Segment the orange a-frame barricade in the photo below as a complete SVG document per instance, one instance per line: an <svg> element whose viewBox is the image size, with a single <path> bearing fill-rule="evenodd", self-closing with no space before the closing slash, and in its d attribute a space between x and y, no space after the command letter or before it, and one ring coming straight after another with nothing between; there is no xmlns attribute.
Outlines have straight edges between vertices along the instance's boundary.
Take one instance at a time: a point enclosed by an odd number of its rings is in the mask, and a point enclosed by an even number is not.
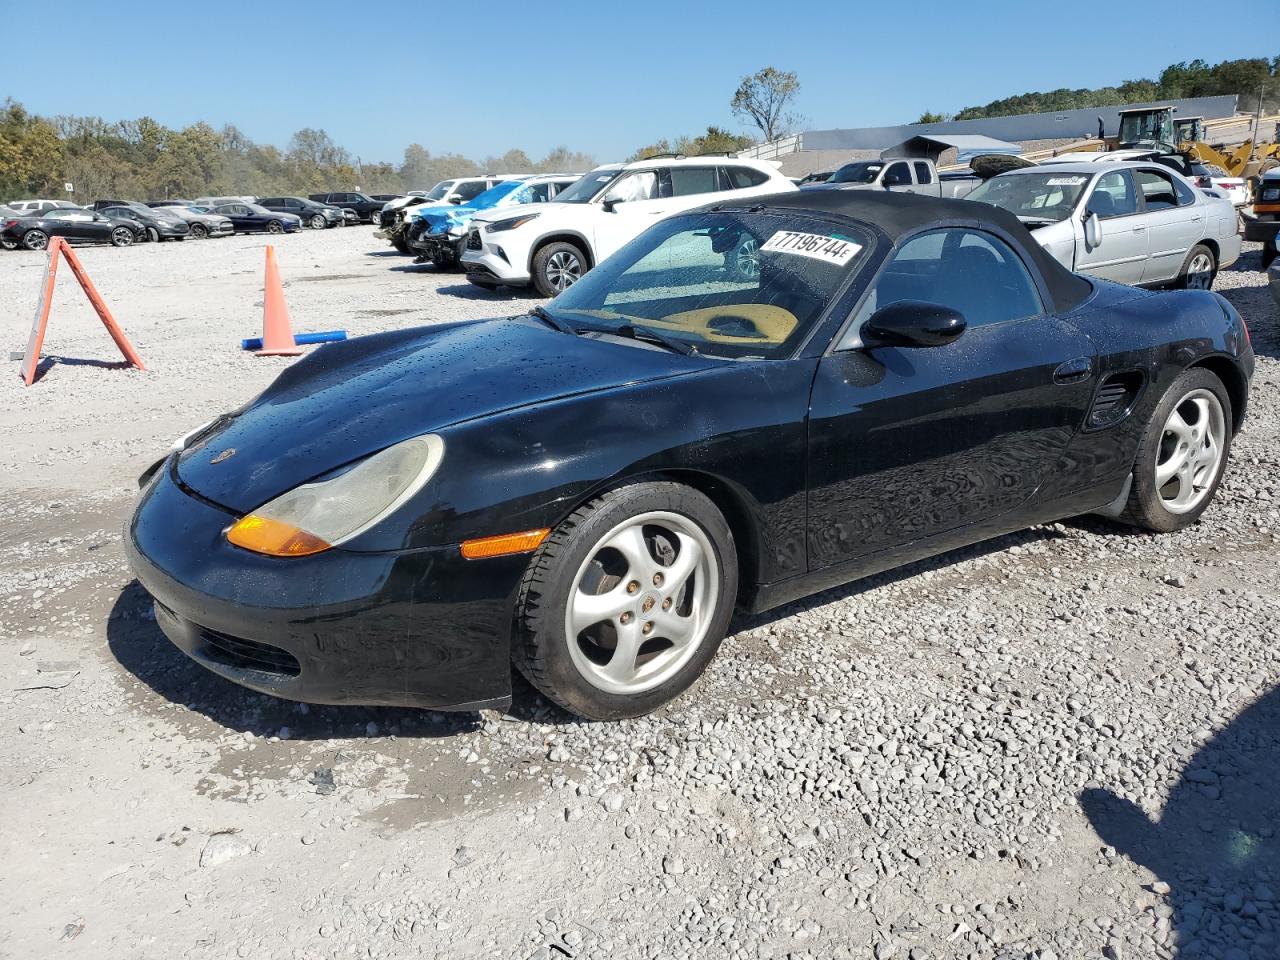
<svg viewBox="0 0 1280 960"><path fill-rule="evenodd" d="M49 262L22 365L22 376L26 385L30 387L34 380L50 312L59 257L65 258L70 268L110 335L128 363L139 370L145 370L143 363L116 322L73 251L62 237L53 237L49 243Z"/></svg>

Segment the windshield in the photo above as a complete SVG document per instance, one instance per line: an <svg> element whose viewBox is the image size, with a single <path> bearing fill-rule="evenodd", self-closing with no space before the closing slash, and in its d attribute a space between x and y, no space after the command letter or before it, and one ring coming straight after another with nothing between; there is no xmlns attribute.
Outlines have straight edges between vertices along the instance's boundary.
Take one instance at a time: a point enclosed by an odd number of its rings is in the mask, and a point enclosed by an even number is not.
<svg viewBox="0 0 1280 960"><path fill-rule="evenodd" d="M446 180L438 183L428 192L424 195L424 199L431 200L438 200L443 199L456 182L455 180Z"/></svg>
<svg viewBox="0 0 1280 960"><path fill-rule="evenodd" d="M646 331L687 344L701 354L725 358L764 359L787 357L810 331L848 275L859 268L871 243L869 235L851 223L805 214L714 212L684 214L659 223L625 246L548 304L546 309L556 317L585 331Z"/></svg>
<svg viewBox="0 0 1280 960"><path fill-rule="evenodd" d="M966 200L983 202L1006 210L1025 221L1042 222L1057 222L1067 219L1075 208L1080 196L1090 179L1089 175L1047 172L1043 173L1016 173L997 176L980 185L967 195Z"/></svg>
<svg viewBox="0 0 1280 960"><path fill-rule="evenodd" d="M885 165L883 162L875 161L848 163L838 169L826 182L831 183L844 183L867 184L873 183Z"/></svg>
<svg viewBox="0 0 1280 960"><path fill-rule="evenodd" d="M1145 112L1125 114L1121 117L1118 141L1121 146L1135 146L1141 144L1164 145L1173 146L1173 123L1171 114L1166 111L1149 111Z"/></svg>
<svg viewBox="0 0 1280 960"><path fill-rule="evenodd" d="M565 203L585 203L589 202L624 172L621 168L603 168L590 172L556 196L555 201Z"/></svg>
<svg viewBox="0 0 1280 960"><path fill-rule="evenodd" d="M484 191L465 203L467 207L484 208L495 205L504 198L522 187L523 183L519 181L506 181Z"/></svg>

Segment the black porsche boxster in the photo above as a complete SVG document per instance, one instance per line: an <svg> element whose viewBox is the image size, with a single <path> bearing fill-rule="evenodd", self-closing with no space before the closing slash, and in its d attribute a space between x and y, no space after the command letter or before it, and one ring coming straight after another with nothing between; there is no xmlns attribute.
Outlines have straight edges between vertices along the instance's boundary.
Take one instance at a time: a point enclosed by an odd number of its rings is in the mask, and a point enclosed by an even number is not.
<svg viewBox="0 0 1280 960"><path fill-rule="evenodd" d="M1071 275L1047 255L1013 216L985 205L904 195L814 191L717 204L659 222L545 306L523 316L397 331L325 346L289 367L260 397L193 433L147 473L127 538L132 564L168 637L210 670L257 690L306 701L472 709L509 703L512 663L552 700L587 718L620 718L649 712L687 689L717 651L736 605L757 612L833 585L1040 522L1093 512L1166 533L1194 522L1211 502L1245 411L1254 361L1245 324L1226 300L1208 291L1149 292Z"/></svg>

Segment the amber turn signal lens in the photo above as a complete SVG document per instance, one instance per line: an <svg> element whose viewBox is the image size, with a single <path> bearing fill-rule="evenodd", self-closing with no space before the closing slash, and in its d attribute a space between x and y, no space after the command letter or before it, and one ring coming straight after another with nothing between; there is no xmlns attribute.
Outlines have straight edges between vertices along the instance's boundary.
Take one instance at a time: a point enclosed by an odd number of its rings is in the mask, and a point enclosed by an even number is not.
<svg viewBox="0 0 1280 960"><path fill-rule="evenodd" d="M481 559L530 552L538 548L550 533L549 529L535 530L476 539L466 541L461 544L461 555L467 559Z"/></svg>
<svg viewBox="0 0 1280 960"><path fill-rule="evenodd" d="M248 514L231 527L226 534L228 541L235 545L251 551L270 556L285 557L298 557L310 555L330 549L331 545L320 538L288 524L265 517Z"/></svg>

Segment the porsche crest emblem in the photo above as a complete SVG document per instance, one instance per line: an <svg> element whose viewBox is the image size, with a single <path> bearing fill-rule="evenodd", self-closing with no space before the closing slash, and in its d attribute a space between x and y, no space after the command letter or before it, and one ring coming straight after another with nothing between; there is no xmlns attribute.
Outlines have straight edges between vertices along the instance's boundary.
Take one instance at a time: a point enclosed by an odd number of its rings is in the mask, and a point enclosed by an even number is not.
<svg viewBox="0 0 1280 960"><path fill-rule="evenodd" d="M227 448L215 456L210 462L210 463L215 465L225 461L234 456L236 452L235 448Z"/></svg>

